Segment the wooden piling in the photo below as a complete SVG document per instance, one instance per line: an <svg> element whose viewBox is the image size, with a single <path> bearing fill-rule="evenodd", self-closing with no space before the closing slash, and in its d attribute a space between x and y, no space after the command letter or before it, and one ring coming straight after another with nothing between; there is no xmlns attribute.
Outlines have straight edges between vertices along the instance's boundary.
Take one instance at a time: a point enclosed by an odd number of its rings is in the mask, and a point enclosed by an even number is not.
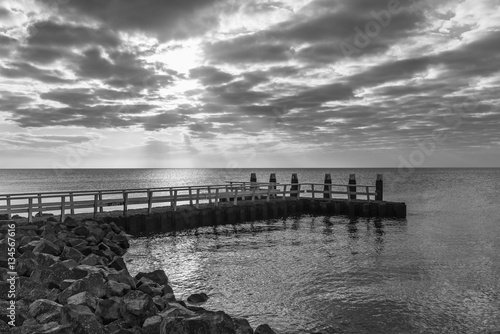
<svg viewBox="0 0 500 334"><path fill-rule="evenodd" d="M349 187L349 192L353 193L355 194L351 194L350 197L351 200L356 199L356 195L355 193L357 188L355 187ZM350 174L349 179L348 185L349 184L356 185L356 179L355 174Z"/></svg>
<svg viewBox="0 0 500 334"><path fill-rule="evenodd" d="M323 198L331 198L331 185L332 183L331 174L327 173L326 175L325 173L324 186L324 191Z"/></svg>
<svg viewBox="0 0 500 334"><path fill-rule="evenodd" d="M298 197L298 177L296 173L293 173L292 175L291 182L290 197Z"/></svg>
<svg viewBox="0 0 500 334"><path fill-rule="evenodd" d="M383 175L381 174L377 174L376 187L376 191L375 200L379 201L383 201Z"/></svg>

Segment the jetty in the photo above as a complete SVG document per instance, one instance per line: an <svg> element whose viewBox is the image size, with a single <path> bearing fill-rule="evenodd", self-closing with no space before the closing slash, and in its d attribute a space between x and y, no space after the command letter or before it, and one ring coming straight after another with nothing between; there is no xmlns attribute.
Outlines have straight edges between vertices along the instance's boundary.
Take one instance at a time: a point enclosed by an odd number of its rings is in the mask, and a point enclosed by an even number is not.
<svg viewBox="0 0 500 334"><path fill-rule="evenodd" d="M228 224L287 217L305 214L344 215L352 217L383 217L406 218L406 203L383 201L383 176L379 173L374 185L357 185L355 174L350 174L347 184L332 184L331 174L326 174L322 183L300 183L297 174L292 174L290 183L277 183L275 173L270 174L269 182L257 182L256 174L252 173L249 181L228 181L221 185L210 185L131 189L26 193L0 195L0 215L11 219L14 214L27 214L28 222L33 222L34 216L43 217L48 213L56 213L63 222L66 217L84 213L114 222L128 233L135 235L168 232L205 226Z"/></svg>

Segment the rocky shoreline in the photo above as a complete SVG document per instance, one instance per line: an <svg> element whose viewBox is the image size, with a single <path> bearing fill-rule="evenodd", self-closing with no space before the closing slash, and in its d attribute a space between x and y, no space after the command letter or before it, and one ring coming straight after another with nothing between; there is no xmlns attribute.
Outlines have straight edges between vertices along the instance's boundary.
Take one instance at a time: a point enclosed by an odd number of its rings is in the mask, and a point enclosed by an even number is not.
<svg viewBox="0 0 500 334"><path fill-rule="evenodd" d="M113 222L109 223L93 219L77 221L69 217L62 224L51 218L33 223L5 220L0 222L0 277L0 303L3 311L0 315L0 332L22 334L142 334L167 333L186 334L190 333L203 334L271 334L275 333L267 324L259 325L254 331L246 319L232 317L221 311L212 311L177 300L164 271L158 270L148 273L138 273L134 278L130 275L122 257L129 246L127 234ZM8 267L9 249L8 238L9 226L15 224L16 267L17 277L13 281ZM205 294L189 296L188 300L203 301ZM9 296L15 290L15 310Z"/></svg>

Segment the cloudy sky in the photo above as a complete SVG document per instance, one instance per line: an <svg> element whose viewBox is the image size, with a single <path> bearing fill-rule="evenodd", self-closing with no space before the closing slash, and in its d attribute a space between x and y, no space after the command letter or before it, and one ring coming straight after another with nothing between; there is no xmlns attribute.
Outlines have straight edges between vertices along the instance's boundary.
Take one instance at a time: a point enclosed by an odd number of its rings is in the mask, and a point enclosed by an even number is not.
<svg viewBox="0 0 500 334"><path fill-rule="evenodd" d="M496 0L437 1L433 0L181 0L44 0L0 1L0 168L171 167L397 167L405 164L417 167L450 166L500 166L500 88L500 2Z"/></svg>

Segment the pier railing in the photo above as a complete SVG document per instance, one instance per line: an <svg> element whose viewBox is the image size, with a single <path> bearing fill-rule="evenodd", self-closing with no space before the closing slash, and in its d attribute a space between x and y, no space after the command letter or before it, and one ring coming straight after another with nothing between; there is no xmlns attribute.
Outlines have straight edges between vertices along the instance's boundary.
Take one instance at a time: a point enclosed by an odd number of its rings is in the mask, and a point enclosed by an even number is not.
<svg viewBox="0 0 500 334"><path fill-rule="evenodd" d="M232 202L232 205L237 205L238 201L254 201L258 200L273 201L292 199L298 199L302 197L330 199L365 200L363 201L382 200L381 187L368 185L320 183L301 183L293 182L288 184L273 182L266 183L229 181L223 185L210 185L112 190L80 191L7 194L0 194L0 215L7 215L10 220L12 214L28 214L28 220L32 222L34 212L39 216L49 212L59 212L61 221L65 219L67 213L75 215L75 210L83 210L83 212L93 212L94 216L103 212L105 208L122 207L124 218L128 215L128 209L147 209L148 213L152 212L154 206L170 206L172 210L176 211L178 205L187 204L199 207L200 204L212 204L217 206L224 202Z"/></svg>

